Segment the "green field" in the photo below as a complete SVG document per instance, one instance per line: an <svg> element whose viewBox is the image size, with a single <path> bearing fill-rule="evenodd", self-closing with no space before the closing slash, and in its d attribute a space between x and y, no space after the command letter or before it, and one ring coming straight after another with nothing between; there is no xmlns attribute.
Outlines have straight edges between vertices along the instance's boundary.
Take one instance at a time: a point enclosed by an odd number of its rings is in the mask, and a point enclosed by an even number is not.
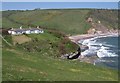
<svg viewBox="0 0 120 83"><path fill-rule="evenodd" d="M12 49L3 49L3 77L2 75L3 81L10 80L20 81L24 80L31 81L86 81L104 81L102 80L111 81L116 81L118 80L117 73L119 73L110 69L105 68L97 67L93 65L85 63L81 63L78 61L71 61L54 58L52 57L48 57L48 54L44 53L30 53Z"/></svg>
<svg viewBox="0 0 120 83"><path fill-rule="evenodd" d="M3 27L8 28L12 28L10 27L17 28L23 25L23 28L27 28L32 25L33 26L40 26L44 27L48 29L53 29L61 31L67 34L73 34L71 35L77 34L81 34L86 33L89 28L91 28L91 24L87 22L86 21L88 17L92 17L94 22L100 21L105 26L109 28L118 28L118 11L116 10L105 10L85 9L65 9L57 10L53 9L55 10L37 10L21 11L4 11L3 14Z"/></svg>
<svg viewBox="0 0 120 83"><path fill-rule="evenodd" d="M91 64L85 63L80 62L79 60L75 60L71 61L65 59L65 60L59 58L60 53L59 49L56 44L59 44L61 39L62 38L58 38L51 34L45 33L46 34L34 35L26 35L29 37L33 39L29 42L21 44L16 44L16 45L12 47L4 46L2 53L3 53L2 64L2 75L3 81L9 80L12 81L25 81L23 80L32 81L30 80L37 81L67 81L65 80L72 81L85 81L83 80L90 81L99 81L106 80L113 81L118 80L117 74L119 73L115 70L110 69L102 67L98 67ZM74 50L69 48L75 48L72 43L69 45L65 45L65 48L70 52ZM8 36L7 38L9 42L13 41L8 38L11 38ZM38 48L34 48L37 46L38 46ZM30 48L31 49L26 49L26 48ZM51 41L52 45L50 43ZM4 44L4 41L3 42Z"/></svg>
<svg viewBox="0 0 120 83"><path fill-rule="evenodd" d="M116 27L112 27L115 23L114 22L105 20L101 18L103 14L99 14L99 16L96 16L97 9L93 14L93 10L87 9L65 9L67 10L62 9L60 10L39 10L19 11L3 11L3 18L2 25L3 23L3 28L17 28L21 26L23 26L23 28L28 28L28 26L34 27L35 26L41 26L41 28L46 32L42 34L38 34L24 35L23 37L32 39L30 41L21 43L19 44L20 41L14 45L13 46L13 42L16 40L12 40L12 36L3 34L3 36L12 46L7 45L3 40L2 43L2 59L3 61L2 66L3 64L2 71L2 77L3 81L32 81L30 80L37 81L88 81L113 81L118 80L118 72L117 70L113 70L108 68L95 66L91 64L81 62L78 60L72 60L72 61L64 59L64 60L60 58L60 56L67 53L76 52L79 46L75 44L68 39L66 35L70 35L81 34L86 33L89 28L91 28L91 24L87 22L86 23L86 18L91 17L89 16L93 17L95 22L100 18L103 23L108 25L113 28L117 28ZM114 16L113 12L112 14L110 13L110 15ZM111 12L109 10L105 12ZM106 17L107 18L108 17L104 15L104 17ZM104 11L99 11L102 12Z"/></svg>

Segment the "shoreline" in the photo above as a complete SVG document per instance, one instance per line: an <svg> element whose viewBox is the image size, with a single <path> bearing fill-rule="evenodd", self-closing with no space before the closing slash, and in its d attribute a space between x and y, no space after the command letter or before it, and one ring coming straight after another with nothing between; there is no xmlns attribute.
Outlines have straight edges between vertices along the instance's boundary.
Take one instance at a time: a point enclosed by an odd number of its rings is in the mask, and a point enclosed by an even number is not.
<svg viewBox="0 0 120 83"><path fill-rule="evenodd" d="M77 41L82 40L98 37L104 37L115 36L119 36L119 34L117 33L112 32L114 33L107 32L109 33L97 34L84 34L72 36L67 37L71 40L71 41L77 44L80 43Z"/></svg>
<svg viewBox="0 0 120 83"><path fill-rule="evenodd" d="M97 37L95 38L99 37L97 38L104 37L117 36L119 36L119 34L115 32L107 32L109 33L95 34L84 34L72 36L69 36L69 39L73 42L80 46L82 50L83 49L84 49L88 50L86 48L90 49L89 48L89 47L85 45L80 44L82 45L80 45L79 41L82 40L93 38ZM81 61L79 62L84 62L94 64L92 65L97 65L95 63L97 59L98 59L100 58L96 55L89 57L81 55L78 59Z"/></svg>

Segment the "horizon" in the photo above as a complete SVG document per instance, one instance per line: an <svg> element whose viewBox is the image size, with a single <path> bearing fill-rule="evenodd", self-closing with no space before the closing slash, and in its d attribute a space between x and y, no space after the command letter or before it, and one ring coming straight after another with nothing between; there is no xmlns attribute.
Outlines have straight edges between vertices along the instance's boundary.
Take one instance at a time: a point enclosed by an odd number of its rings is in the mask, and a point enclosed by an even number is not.
<svg viewBox="0 0 120 83"><path fill-rule="evenodd" d="M86 9L90 10L94 9L107 10L119 10L117 9L104 8L36 8L34 9L19 9L18 11L26 11L39 10L63 10L61 9L66 10L70 10L75 9L73 10L82 9L80 10L84 9L82 10ZM12 9L14 10L10 9L12 10L0 10L1 11L17 11L17 9L16 10Z"/></svg>
<svg viewBox="0 0 120 83"><path fill-rule="evenodd" d="M2 11L11 10L27 10L42 9L118 9L118 2L71 2L73 3L69 2L2 2Z"/></svg>

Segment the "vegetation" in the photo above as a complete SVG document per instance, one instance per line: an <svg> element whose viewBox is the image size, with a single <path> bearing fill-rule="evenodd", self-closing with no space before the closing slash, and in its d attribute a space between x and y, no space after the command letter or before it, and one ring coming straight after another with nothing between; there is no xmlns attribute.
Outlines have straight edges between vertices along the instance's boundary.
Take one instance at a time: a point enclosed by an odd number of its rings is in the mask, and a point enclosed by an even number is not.
<svg viewBox="0 0 120 83"><path fill-rule="evenodd" d="M2 14L2 27L5 28L18 28L19 25L19 27L23 25L18 23L17 23L13 20L9 18L10 15L21 12L19 11L3 11Z"/></svg>
<svg viewBox="0 0 120 83"><path fill-rule="evenodd" d="M11 44L13 44L12 41L13 43L11 35L3 35L3 36L6 40L7 41ZM2 44L2 47L5 48L11 47L3 40L1 40Z"/></svg>
<svg viewBox="0 0 120 83"><path fill-rule="evenodd" d="M12 40L14 45L16 44L20 44L31 41L31 38L30 38L25 35L20 35L16 36L12 36Z"/></svg>
<svg viewBox="0 0 120 83"><path fill-rule="evenodd" d="M23 51L23 49L28 52L32 52L30 53L34 52L45 53L49 55L49 56L58 57L59 57L63 54L73 52L77 50L78 46L75 44L71 42L69 41L71 40L66 39L64 40L60 38L56 37L52 34L46 33L38 35L35 34L27 35L29 40L29 38L33 39L29 42L28 42L21 44L17 43L17 48L21 48Z"/></svg>
<svg viewBox="0 0 120 83"><path fill-rule="evenodd" d="M37 10L21 11L4 11L3 14L3 27L8 28L12 27L16 28L22 26L25 28L28 28L28 26L39 26L37 25L44 27L48 29L53 29L61 31L65 33L66 34L73 34L71 35L77 34L81 34L86 33L89 28L91 28L91 24L87 23L86 20L88 17L92 17L95 22L99 21L106 26L106 27L111 28L117 29L118 27L118 11L116 10L110 10L98 9L100 10L92 9L67 9L63 10Z"/></svg>
<svg viewBox="0 0 120 83"><path fill-rule="evenodd" d="M113 28L114 29L118 29L118 11L116 10L105 10L99 9L97 10L92 10L91 15L92 19L93 17L95 21L101 21L102 23L103 24L107 27L111 29Z"/></svg>
<svg viewBox="0 0 120 83"><path fill-rule="evenodd" d="M16 36L4 35L2 36L10 43L15 45L11 46L8 46L3 40L3 50L2 48L3 57L2 62L3 60L2 75L3 81L9 81L7 80L14 81L26 81L24 80L30 81L34 80L35 81L67 81L65 80L72 81L102 81L100 80L108 81L106 80L113 81L118 80L117 73L119 73L115 70L114 70L107 68L98 67L91 64L83 63L78 61L74 61L64 60L60 59L60 56L64 54L74 52L78 49L78 45L75 44L68 39L67 35L71 35L80 34L86 33L89 28L91 28L91 24L87 22L86 21L87 18L92 16L96 21L97 21L102 14L98 16L96 15L97 9L93 14L93 10L87 9L77 9L73 10L73 9L68 10L70 9L63 10L65 9L57 10L45 10L35 9L37 10L21 11L4 11L3 14L3 28L17 28L21 26L23 26L23 28L28 28L28 26L35 27L35 26L39 26L44 29L45 33L41 34L36 34ZM104 20L103 22L106 23L112 27L115 23L112 21L106 22L108 21L101 18L101 21ZM19 36L20 40L16 38ZM106 16L104 14L104 17L108 17ZM24 41L22 40L27 39ZM108 12L110 11L105 11ZM13 43L16 42L15 44Z"/></svg>
<svg viewBox="0 0 120 83"><path fill-rule="evenodd" d="M83 80L90 81L108 81L113 81L118 80L117 77L117 72L110 69L98 67L90 64L84 63L77 61L71 61L59 59L54 58L50 57L48 57L48 54L44 53L30 53L23 51L22 52L18 50L12 49L3 49L3 81L9 80L10 81L14 80L15 81L22 81L26 80L31 81L66 81L85 81Z"/></svg>
<svg viewBox="0 0 120 83"><path fill-rule="evenodd" d="M75 34L86 33L87 29L89 29L91 25L90 24L86 22L87 12L88 14L89 10L38 10L34 11L29 11L21 12L13 14L8 17L8 18L12 20L11 21L15 22L14 21L19 24L28 25L27 27L28 29L29 24L30 25L38 26L39 25L43 27L47 27L49 29L55 29L66 33L67 34ZM3 26L4 28L4 23ZM26 26L24 26L25 27L26 29ZM16 29L16 26L15 27Z"/></svg>

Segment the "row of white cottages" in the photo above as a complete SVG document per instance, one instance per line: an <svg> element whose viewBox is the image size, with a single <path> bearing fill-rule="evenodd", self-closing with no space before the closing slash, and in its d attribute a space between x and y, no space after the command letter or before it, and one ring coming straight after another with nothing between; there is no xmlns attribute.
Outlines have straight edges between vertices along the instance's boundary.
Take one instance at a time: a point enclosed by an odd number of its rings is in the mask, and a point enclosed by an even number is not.
<svg viewBox="0 0 120 83"><path fill-rule="evenodd" d="M8 31L9 34L14 35L29 34L37 34L44 33L44 31L38 27L36 28L28 28L22 29L22 27L18 28L20 29L13 29L13 28L9 30Z"/></svg>

